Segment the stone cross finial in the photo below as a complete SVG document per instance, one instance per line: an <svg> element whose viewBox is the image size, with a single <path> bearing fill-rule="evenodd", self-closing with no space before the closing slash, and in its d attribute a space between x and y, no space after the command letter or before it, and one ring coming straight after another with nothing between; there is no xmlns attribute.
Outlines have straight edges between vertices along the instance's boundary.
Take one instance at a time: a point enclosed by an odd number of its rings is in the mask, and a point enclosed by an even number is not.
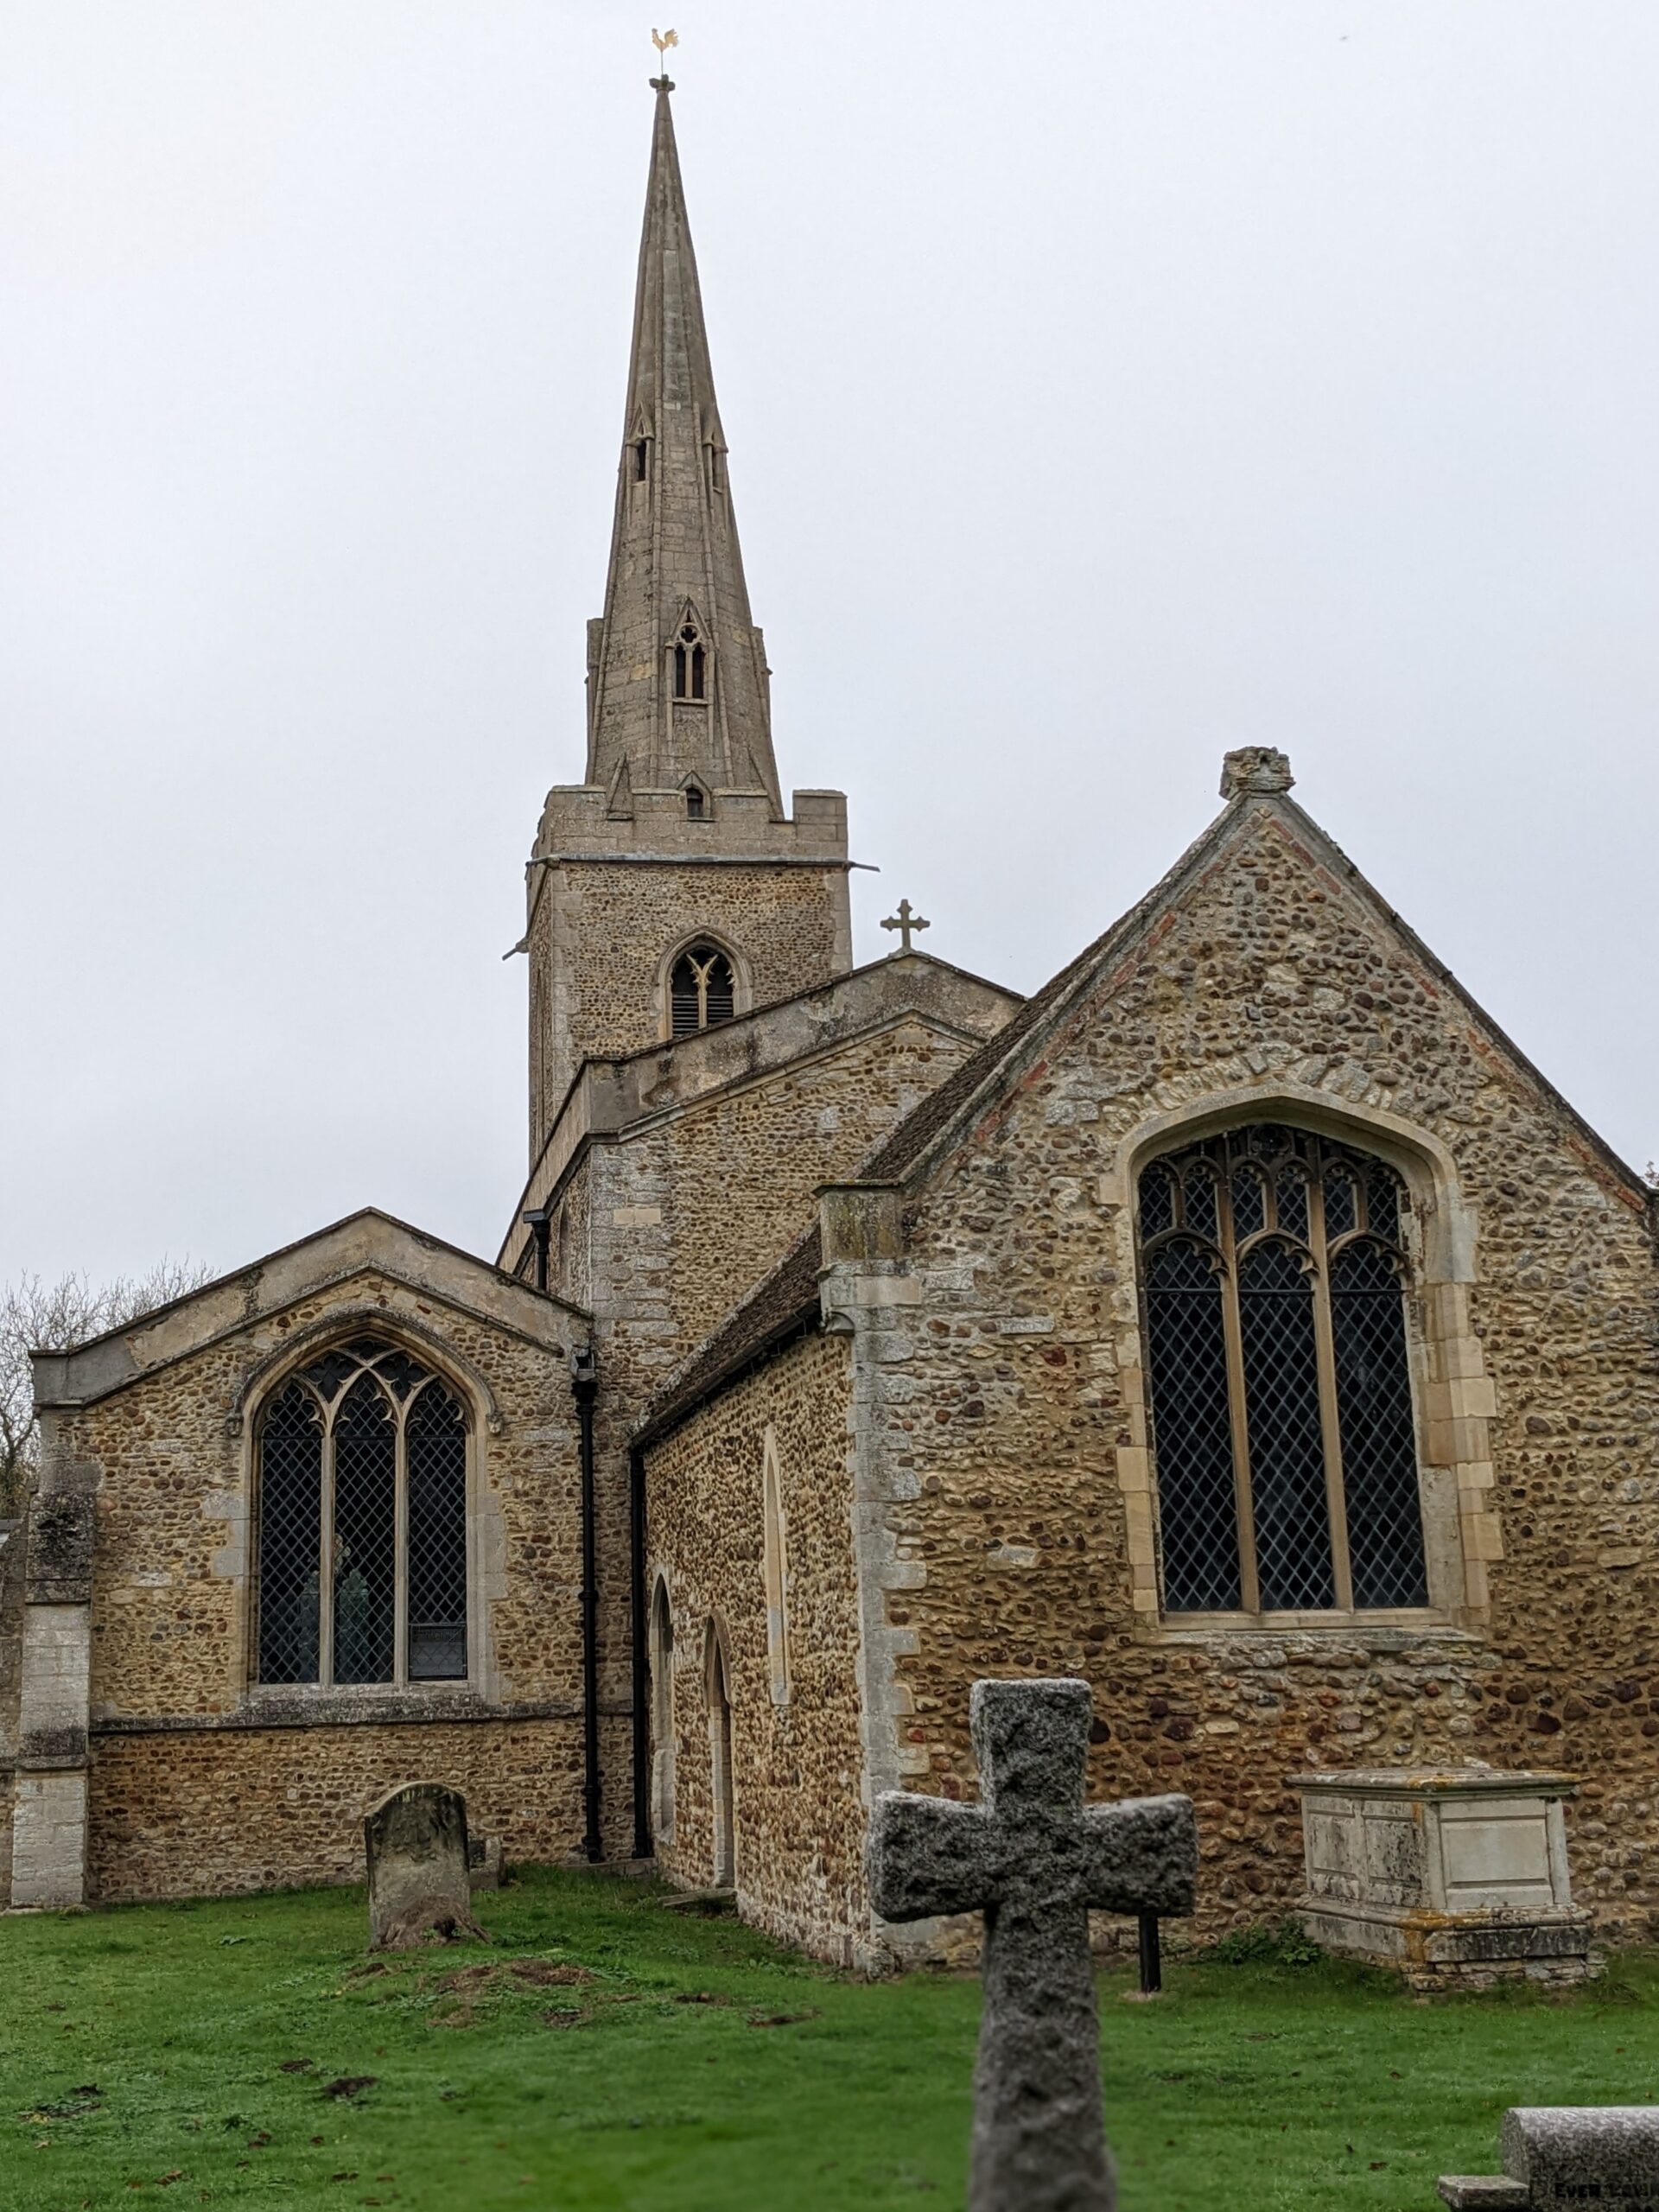
<svg viewBox="0 0 1659 2212"><path fill-rule="evenodd" d="M1104 2137L1098 2058L1098 2027L1087 1918L1090 1908L1127 1914L1190 1912L1194 1901L1198 1834L1191 1800L1177 1796L1085 1807L1083 1789L1093 1696L1082 1680L977 1681L969 1713L983 1799L977 1807L902 1792L883 1792L874 1812L866 1872L876 1912L895 1922L979 1910L984 1915L983 2009L976 2066L969 2212L1111 2212L1116 2192Z"/></svg>
<svg viewBox="0 0 1659 2212"><path fill-rule="evenodd" d="M900 899L895 916L884 918L880 925L883 929L901 931L901 951L907 954L912 949L911 939L912 932L919 932L931 927L929 920L914 913L908 899Z"/></svg>
<svg viewBox="0 0 1659 2212"><path fill-rule="evenodd" d="M1277 748L1262 746L1237 748L1224 754L1219 794L1228 800L1247 793L1275 794L1287 793L1294 783L1287 754Z"/></svg>

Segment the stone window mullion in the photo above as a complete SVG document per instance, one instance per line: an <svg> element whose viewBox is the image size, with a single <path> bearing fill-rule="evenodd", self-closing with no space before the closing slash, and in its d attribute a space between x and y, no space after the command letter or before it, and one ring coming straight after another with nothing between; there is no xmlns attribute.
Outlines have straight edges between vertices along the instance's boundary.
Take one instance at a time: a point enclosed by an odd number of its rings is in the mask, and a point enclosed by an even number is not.
<svg viewBox="0 0 1659 2212"><path fill-rule="evenodd" d="M318 1679L320 1686L332 1686L334 1680L334 1435L336 1407L327 1413L323 1445L319 1541L318 1600L320 1609Z"/></svg>
<svg viewBox="0 0 1659 2212"><path fill-rule="evenodd" d="M1218 1222L1224 1259L1221 1275L1230 1413L1232 1436L1241 1601L1244 1610L1254 1614L1261 1610L1260 1590L1249 1474L1249 1427L1230 1183L1224 1175L1217 1189Z"/></svg>
<svg viewBox="0 0 1659 2212"><path fill-rule="evenodd" d="M1325 1234L1324 1178L1316 1174L1308 1178L1309 1240L1313 1254L1313 1306L1319 1367L1319 1398L1325 1458L1327 1506L1337 1608L1344 1612L1354 1610L1353 1586L1342 1460L1341 1427L1337 1393L1334 1336L1330 1299L1329 1255Z"/></svg>
<svg viewBox="0 0 1659 2212"><path fill-rule="evenodd" d="M395 1450L395 1497L394 1639L393 1680L396 1686L404 1688L408 1681L409 1576L408 1572L409 1520L407 1415L407 1402L397 1414Z"/></svg>

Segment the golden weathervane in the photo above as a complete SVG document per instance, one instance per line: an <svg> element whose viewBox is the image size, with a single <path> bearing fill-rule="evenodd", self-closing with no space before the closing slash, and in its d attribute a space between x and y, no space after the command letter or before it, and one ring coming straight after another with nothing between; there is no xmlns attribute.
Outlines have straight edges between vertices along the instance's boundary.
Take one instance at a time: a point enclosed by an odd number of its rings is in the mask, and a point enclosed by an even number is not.
<svg viewBox="0 0 1659 2212"><path fill-rule="evenodd" d="M665 56L668 50L679 43L677 30L671 29L661 33L653 27L652 34L653 43L660 56ZM666 65L665 59L662 65L665 72Z"/></svg>

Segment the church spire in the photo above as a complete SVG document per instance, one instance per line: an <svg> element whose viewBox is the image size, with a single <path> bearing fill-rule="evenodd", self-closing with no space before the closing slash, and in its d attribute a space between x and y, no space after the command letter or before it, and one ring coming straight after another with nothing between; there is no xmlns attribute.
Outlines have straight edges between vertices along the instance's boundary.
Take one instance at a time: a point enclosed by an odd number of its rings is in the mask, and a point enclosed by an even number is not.
<svg viewBox="0 0 1659 2212"><path fill-rule="evenodd" d="M781 797L771 739L768 686L762 636L751 620L671 109L671 80L655 78L656 107L613 529L603 615L589 625L588 784L607 791L613 813L631 811L631 793L696 784L715 790L764 793L781 817Z"/></svg>

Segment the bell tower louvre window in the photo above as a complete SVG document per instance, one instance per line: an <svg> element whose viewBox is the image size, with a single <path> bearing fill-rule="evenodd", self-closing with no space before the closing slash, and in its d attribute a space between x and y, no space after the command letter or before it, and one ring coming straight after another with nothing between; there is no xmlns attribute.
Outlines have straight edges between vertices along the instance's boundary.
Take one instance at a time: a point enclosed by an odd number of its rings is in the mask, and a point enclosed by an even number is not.
<svg viewBox="0 0 1659 2212"><path fill-rule="evenodd" d="M679 955L671 972L670 988L671 1035L677 1039L733 1020L735 1013L735 979L732 963L726 954L712 944L698 944Z"/></svg>
<svg viewBox="0 0 1659 2212"><path fill-rule="evenodd" d="M1308 1131L1264 1124L1229 1130L1149 1163L1139 1179L1139 1229L1164 1609L1168 1612L1312 1613L1421 1608L1428 1603L1407 1325L1408 1268L1401 1225L1408 1199L1401 1178L1383 1160Z"/></svg>

